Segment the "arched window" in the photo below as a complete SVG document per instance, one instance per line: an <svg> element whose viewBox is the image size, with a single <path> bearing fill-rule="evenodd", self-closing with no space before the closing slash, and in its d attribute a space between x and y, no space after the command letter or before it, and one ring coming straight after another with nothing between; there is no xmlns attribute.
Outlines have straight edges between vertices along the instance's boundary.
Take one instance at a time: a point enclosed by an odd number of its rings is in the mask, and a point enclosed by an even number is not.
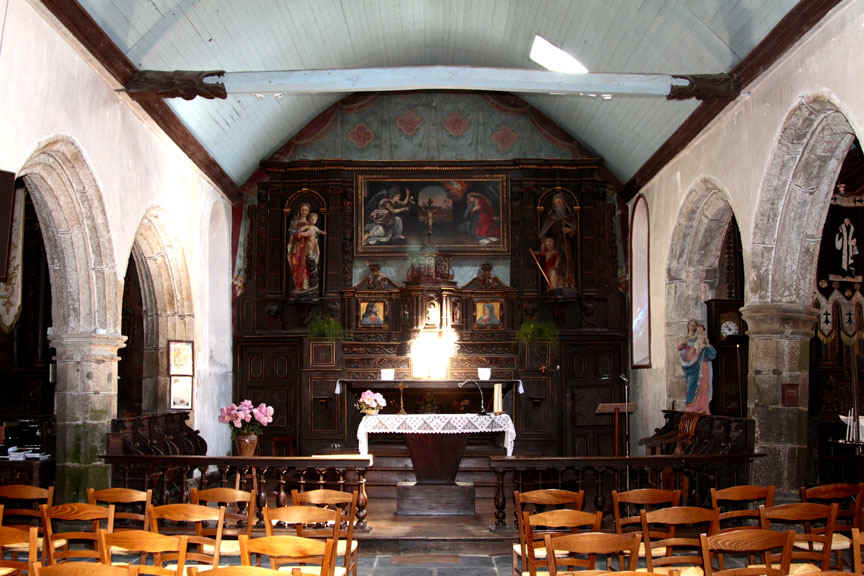
<svg viewBox="0 0 864 576"><path fill-rule="evenodd" d="M639 195L634 202L631 215L630 255L631 287L631 338L632 364L633 368L651 368L650 293L650 272L649 267L650 251L649 218L647 202L644 196Z"/></svg>

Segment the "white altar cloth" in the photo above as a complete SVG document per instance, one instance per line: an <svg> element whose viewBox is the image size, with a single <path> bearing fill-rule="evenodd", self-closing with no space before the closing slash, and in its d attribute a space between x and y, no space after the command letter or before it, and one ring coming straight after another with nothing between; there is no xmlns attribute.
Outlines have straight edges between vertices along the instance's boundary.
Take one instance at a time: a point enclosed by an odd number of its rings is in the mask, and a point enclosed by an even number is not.
<svg viewBox="0 0 864 576"><path fill-rule="evenodd" d="M512 456L516 435L515 427L508 414L491 415L467 414L381 414L377 415L365 415L358 427L357 435L360 455L368 455L368 433L447 434L499 432L504 432L504 442L507 456Z"/></svg>

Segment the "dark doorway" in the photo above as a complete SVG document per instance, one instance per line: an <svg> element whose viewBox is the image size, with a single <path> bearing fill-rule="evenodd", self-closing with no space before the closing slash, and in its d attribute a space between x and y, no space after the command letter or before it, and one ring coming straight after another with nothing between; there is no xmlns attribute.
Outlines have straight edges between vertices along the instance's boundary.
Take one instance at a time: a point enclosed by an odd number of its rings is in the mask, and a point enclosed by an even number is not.
<svg viewBox="0 0 864 576"><path fill-rule="evenodd" d="M118 381L118 417L129 417L142 414L143 390L144 330L144 310L139 273L134 258L130 255L124 285L121 325L122 334L127 336L125 347L119 350Z"/></svg>
<svg viewBox="0 0 864 576"><path fill-rule="evenodd" d="M54 385L51 381L51 364L53 353L49 346L47 332L51 322L51 290L47 259L40 225L31 199L22 181L16 183L17 193L25 193L24 222L21 265L22 283L22 303L17 321L9 332L0 331L0 390L0 417L4 421L11 421L49 416L54 412Z"/></svg>

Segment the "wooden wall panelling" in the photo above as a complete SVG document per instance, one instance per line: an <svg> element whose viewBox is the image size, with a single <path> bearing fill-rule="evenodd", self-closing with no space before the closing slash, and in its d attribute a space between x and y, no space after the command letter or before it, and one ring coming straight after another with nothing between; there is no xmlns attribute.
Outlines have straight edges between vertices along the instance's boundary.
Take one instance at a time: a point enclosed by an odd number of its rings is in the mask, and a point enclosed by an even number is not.
<svg viewBox="0 0 864 576"><path fill-rule="evenodd" d="M277 342L241 342L238 347L238 400L249 399L256 405L261 402L274 406L274 420L265 430L262 454L270 454L272 435L286 435L294 437L295 445L299 442L299 430L297 425L299 413L298 375L301 364L300 354L301 348L299 341L295 340Z"/></svg>
<svg viewBox="0 0 864 576"><path fill-rule="evenodd" d="M617 376L622 372L625 343L623 339L614 341L594 339L561 341L561 374L564 397L563 427L566 456L613 455L613 427L609 415L595 415L596 406L602 402L623 402L623 391ZM610 376L604 381L603 376Z"/></svg>

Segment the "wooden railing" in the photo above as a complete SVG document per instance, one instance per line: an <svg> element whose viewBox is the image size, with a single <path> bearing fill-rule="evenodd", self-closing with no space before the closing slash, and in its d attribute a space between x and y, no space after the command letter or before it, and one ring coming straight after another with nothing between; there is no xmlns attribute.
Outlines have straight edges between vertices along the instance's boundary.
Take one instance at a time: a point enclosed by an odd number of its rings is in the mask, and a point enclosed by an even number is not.
<svg viewBox="0 0 864 576"><path fill-rule="evenodd" d="M295 488L301 491L322 488L350 491L357 489L359 493L356 528L363 529L367 528L367 513L366 472L373 462L373 456L347 455L297 457L225 457L166 455L102 455L101 459L114 467L115 478L119 477L123 487L153 490L154 504L188 502L192 486L201 489L220 486L233 487L238 484L242 489L257 492L256 504L259 514L264 505L284 506L290 504L290 491Z"/></svg>
<svg viewBox="0 0 864 576"><path fill-rule="evenodd" d="M710 487L720 488L749 482L751 461L763 454L746 453L715 455L665 455L634 457L516 457L490 456L490 466L496 475L495 506L495 528L505 528L507 498L504 485L522 491L544 488L561 488L586 491L585 508L610 512L610 491L652 487L679 488L683 490L682 505L710 505Z"/></svg>

